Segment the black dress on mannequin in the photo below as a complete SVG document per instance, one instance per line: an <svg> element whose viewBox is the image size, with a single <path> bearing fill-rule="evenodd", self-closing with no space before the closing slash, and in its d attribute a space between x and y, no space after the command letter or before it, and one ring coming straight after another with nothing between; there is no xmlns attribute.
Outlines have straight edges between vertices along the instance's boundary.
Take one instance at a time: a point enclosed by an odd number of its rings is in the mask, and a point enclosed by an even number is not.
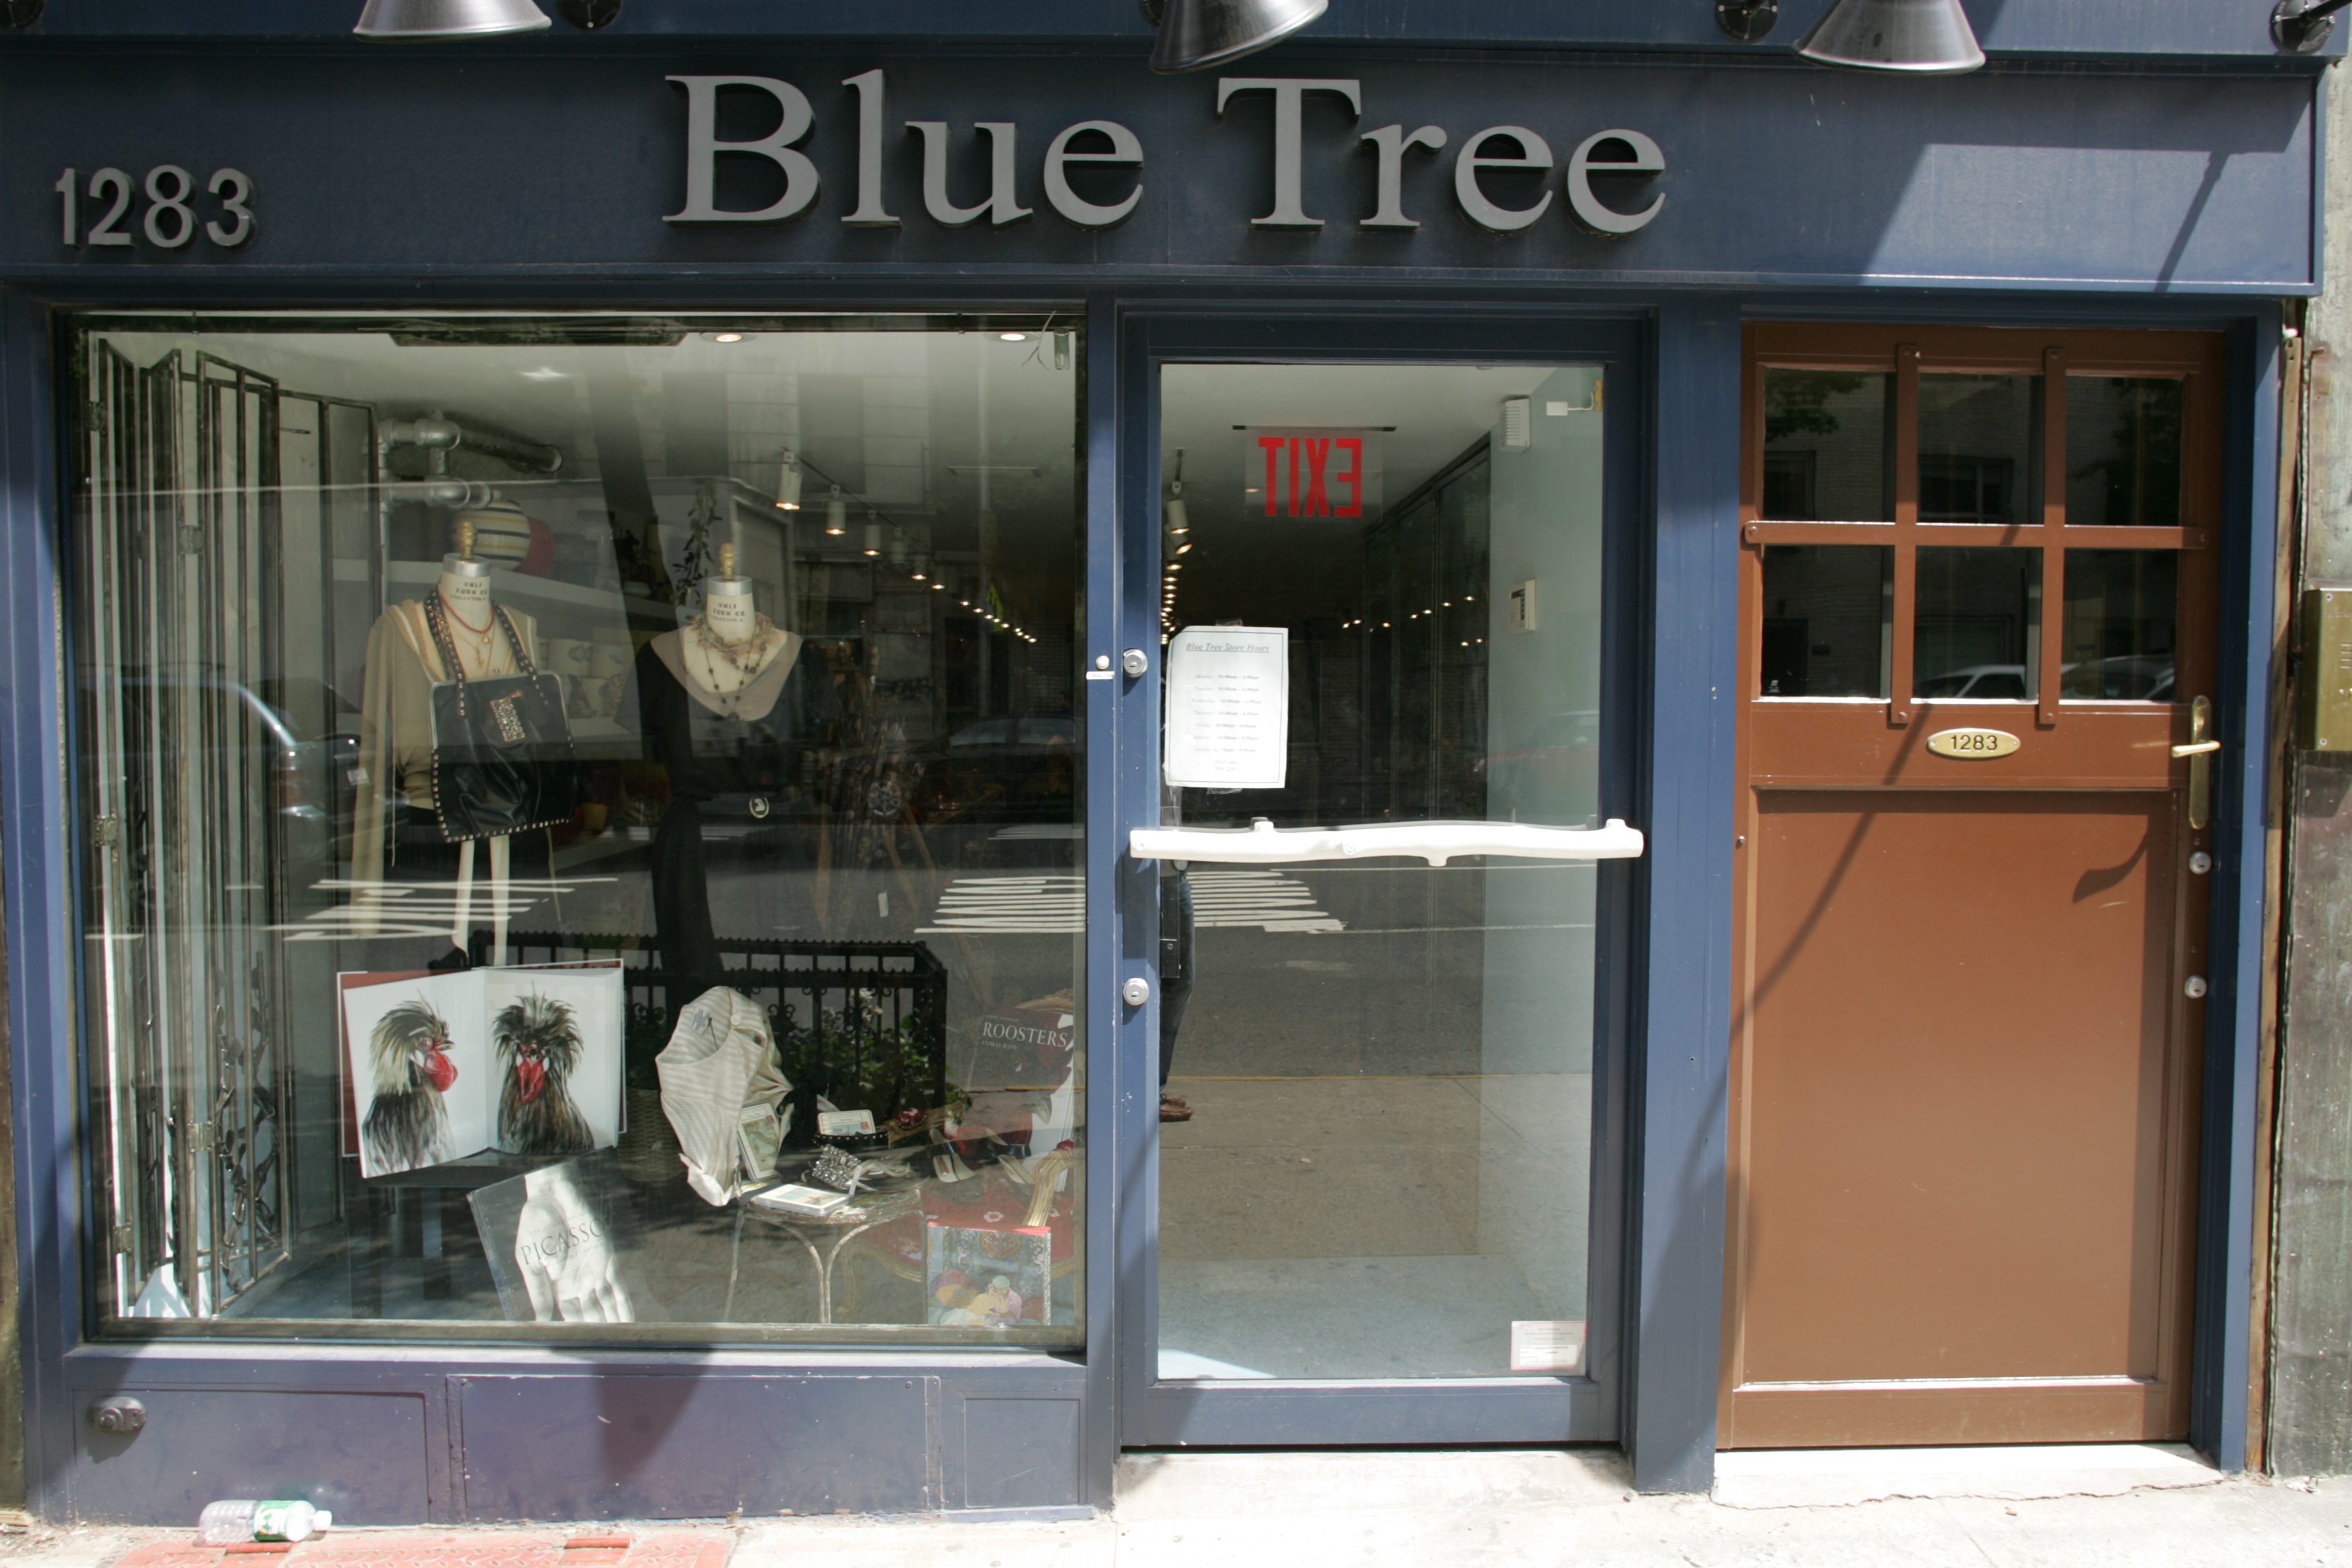
<svg viewBox="0 0 2352 1568"><path fill-rule="evenodd" d="M681 639L674 636L654 639L637 654L622 711L638 714L646 760L663 765L671 795L650 847L655 936L675 1005L683 1005L711 985L727 984L711 913L705 826L735 827L727 841L780 871L793 869L807 858L801 843L799 806L810 792L802 776L802 756L808 748L824 744L840 712L825 662L793 637L770 667L735 693L716 697L695 685L680 666Z"/></svg>

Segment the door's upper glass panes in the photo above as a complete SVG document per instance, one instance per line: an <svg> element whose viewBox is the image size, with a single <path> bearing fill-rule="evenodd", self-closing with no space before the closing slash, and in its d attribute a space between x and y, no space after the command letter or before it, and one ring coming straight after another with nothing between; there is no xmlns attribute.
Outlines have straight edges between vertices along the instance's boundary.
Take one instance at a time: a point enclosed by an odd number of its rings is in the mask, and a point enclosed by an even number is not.
<svg viewBox="0 0 2352 1568"><path fill-rule="evenodd" d="M1886 697L1891 659L1893 549L1882 546L1770 545L1763 552L1763 616L1759 694L1768 697Z"/></svg>
<svg viewBox="0 0 2352 1568"><path fill-rule="evenodd" d="M2180 521L2180 468L2185 384L2177 378L2137 378L2071 374L2066 385L2067 519L2068 525L2120 526L2178 526Z"/></svg>
<svg viewBox="0 0 2352 1568"><path fill-rule="evenodd" d="M1894 377L1890 373L1832 371L1769 367L1764 370L1765 436L1761 517L1787 521L1891 521L1895 515L1890 429Z"/></svg>
<svg viewBox="0 0 2352 1568"><path fill-rule="evenodd" d="M1160 863L1160 1125L1159 1372L1163 1378L1408 1379L1572 1373L1586 1370L1598 872L1592 863L1466 855L1440 867L1401 856L1264 866ZM1162 372L1163 587L1170 717L1161 817L1187 827L1308 826L1478 820L1574 827L1598 824L1603 809L1604 397L1598 366L1171 365ZM1214 754L1186 731L1207 702L1233 737L1247 689L1286 692L1286 732L1244 784L1215 784Z"/></svg>
<svg viewBox="0 0 2352 1568"><path fill-rule="evenodd" d="M1923 373L1919 376L1919 517L1921 521L2016 525L2041 522L2042 378L2038 376Z"/></svg>
<svg viewBox="0 0 2352 1568"><path fill-rule="evenodd" d="M2179 554L2170 551L2069 550L2065 552L2062 695L2071 699L2174 701L2179 606Z"/></svg>
<svg viewBox="0 0 2352 1568"><path fill-rule="evenodd" d="M163 1317L284 1335L1083 1344L1084 1066L1077 928L1082 839L1076 350L1066 319L931 320L254 318L86 321L78 340L79 726L86 812L88 1067L100 1165L92 1238L108 1322Z"/></svg>
<svg viewBox="0 0 2352 1568"><path fill-rule="evenodd" d="M1916 698L1972 700L2032 699L2037 691L2041 552L2029 549L1923 547L1917 551L1914 642Z"/></svg>

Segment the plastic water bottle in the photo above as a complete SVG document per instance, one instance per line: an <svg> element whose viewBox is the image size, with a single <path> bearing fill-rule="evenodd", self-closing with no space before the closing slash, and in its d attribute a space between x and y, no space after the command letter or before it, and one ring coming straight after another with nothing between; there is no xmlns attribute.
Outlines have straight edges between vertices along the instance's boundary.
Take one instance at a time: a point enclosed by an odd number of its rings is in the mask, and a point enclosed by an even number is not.
<svg viewBox="0 0 2352 1568"><path fill-rule="evenodd" d="M205 1505L199 1518L199 1538L203 1544L224 1545L255 1541L297 1542L332 1528L332 1512L315 1509L306 1500L219 1500Z"/></svg>

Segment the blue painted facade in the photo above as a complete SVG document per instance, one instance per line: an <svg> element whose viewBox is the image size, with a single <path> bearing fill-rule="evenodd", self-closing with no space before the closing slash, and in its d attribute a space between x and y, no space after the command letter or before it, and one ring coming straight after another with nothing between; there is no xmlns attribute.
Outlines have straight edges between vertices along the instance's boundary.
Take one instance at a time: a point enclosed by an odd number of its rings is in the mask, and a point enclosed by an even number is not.
<svg viewBox="0 0 2352 1568"><path fill-rule="evenodd" d="M1343 0L1302 40L1223 73L1356 82L1362 111L1310 93L1301 119L1304 230L1253 226L1275 201L1270 100L1247 96L1217 114L1216 75L1163 79L1142 68L1148 29L1125 0L1043 0L1026 6L632 0L615 28L464 47L383 49L351 41L319 0L191 7L173 0L53 0L42 26L0 43L0 754L30 1485L44 1515L178 1523L278 1455L331 1446L356 1479L342 1514L359 1521L697 1514L734 1495L746 1509L1060 1510L1106 1506L1119 1446L1231 1441L1622 1442L1644 1489L1700 1489L1711 1476L1721 1306L1729 1004L1740 325L1751 318L2218 327L2233 343L2224 663L2228 756L2221 796L2199 1274L2197 1443L2226 1467L2245 1460L2263 787L2276 484L2279 302L2317 287L2317 60L2280 57L2260 5L1980 0L1969 7L1995 63L1975 77L1906 82L1826 72L1789 53L1821 4L1793 0L1764 45L1729 45L1705 3ZM1150 1385L1154 1018L1115 994L1157 952L1150 879L1118 852L1125 826L1155 814L1152 681L1089 682L1088 1008L1094 1183L1086 1354L614 1350L98 1339L90 1330L77 1089L75 853L65 730L58 311L90 305L186 310L312 308L1067 310L1087 321L1087 650L1155 645L1155 357L1600 354L1624 368L1616 531L1615 800L1654 846L1607 894L1617 913L1596 1201L1615 1318L1581 1386L1435 1404L1388 1388L1234 1411ZM819 195L795 222L685 226L684 75L772 77L807 93ZM897 227L845 227L858 172L850 75L880 68L892 118L949 121L977 192L973 121L1018 124L1024 225L948 230L923 216L914 138L885 139L882 187ZM1453 194L1454 153L1493 125L1536 131L1560 163L1589 135L1632 128L1660 143L1664 173L1596 184L1614 211L1665 203L1640 233L1601 239L1570 221L1560 169L1525 187L1489 176L1495 200L1552 208L1528 229L1498 237L1465 221ZM54 183L65 168L247 172L258 226L242 247L63 245ZM1091 230L1056 217L1038 194L1047 142L1087 120L1118 121L1143 144L1141 168L1097 171L1098 202L1143 193L1124 224ZM1445 128L1448 150L1405 169L1406 233L1367 231L1374 169L1358 137L1390 123ZM159 1419L135 1440L96 1436L81 1412L111 1392L138 1392ZM777 198L771 166L732 157L719 205L748 211ZM774 102L752 89L726 109L721 137L751 141L773 129ZM621 1409L627 1429L590 1452L546 1435Z"/></svg>

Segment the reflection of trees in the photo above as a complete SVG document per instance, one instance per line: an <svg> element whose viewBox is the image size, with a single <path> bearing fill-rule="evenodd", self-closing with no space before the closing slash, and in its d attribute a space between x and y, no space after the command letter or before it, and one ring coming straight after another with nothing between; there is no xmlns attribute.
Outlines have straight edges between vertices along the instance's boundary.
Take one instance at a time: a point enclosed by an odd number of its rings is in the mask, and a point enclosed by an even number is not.
<svg viewBox="0 0 2352 1568"><path fill-rule="evenodd" d="M1766 375L1765 394L1768 443L1798 434L1832 435L1841 428L1839 419L1825 406L1831 398L1861 390L1866 379L1861 373L1775 369Z"/></svg>
<svg viewBox="0 0 2352 1568"><path fill-rule="evenodd" d="M2116 403L2116 424L2105 454L2073 469L2070 478L2100 480L2105 491L2099 522L2106 526L2177 525L2184 399L2179 382L2161 378L2102 378ZM2070 517L2077 524L2092 520Z"/></svg>

